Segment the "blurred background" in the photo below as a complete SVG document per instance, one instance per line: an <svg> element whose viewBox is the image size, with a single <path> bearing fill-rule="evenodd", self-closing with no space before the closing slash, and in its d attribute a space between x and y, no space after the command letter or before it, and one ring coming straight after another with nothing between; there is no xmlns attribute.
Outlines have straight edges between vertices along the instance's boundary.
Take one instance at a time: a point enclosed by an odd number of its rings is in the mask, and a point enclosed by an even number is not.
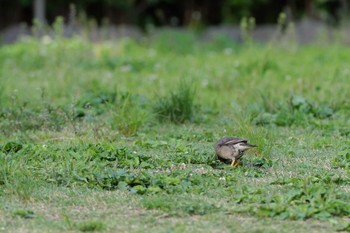
<svg viewBox="0 0 350 233"><path fill-rule="evenodd" d="M2 42L13 42L21 35L32 34L32 25L52 25L60 15L65 26L64 33L68 36L78 32L84 27L88 27L93 38L97 39L101 36L99 31L103 28L105 37L131 36L138 37L162 27L174 27L180 29L193 29L203 32L207 35L218 33L227 33L234 39L239 40L239 29L248 25L256 30L255 35L256 39L264 41L268 38L272 30L272 25L280 24L282 26L288 22L294 22L300 42L312 41L312 37L317 33L318 28L343 28L349 18L350 1L346 0L224 0L74 0L62 0L58 1L46 0L0 0L0 33Z"/></svg>

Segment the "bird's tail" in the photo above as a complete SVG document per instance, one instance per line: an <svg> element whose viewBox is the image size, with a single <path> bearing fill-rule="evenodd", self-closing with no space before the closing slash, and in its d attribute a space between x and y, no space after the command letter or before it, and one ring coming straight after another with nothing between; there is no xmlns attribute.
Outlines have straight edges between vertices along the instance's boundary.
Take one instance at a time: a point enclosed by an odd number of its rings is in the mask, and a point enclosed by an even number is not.
<svg viewBox="0 0 350 233"><path fill-rule="evenodd" d="M251 147L258 147L255 145L251 145L253 144L246 143L246 146Z"/></svg>
<svg viewBox="0 0 350 233"><path fill-rule="evenodd" d="M248 143L244 143L244 144L239 146L239 149L243 151L245 151L252 148L256 147L256 145L253 145Z"/></svg>

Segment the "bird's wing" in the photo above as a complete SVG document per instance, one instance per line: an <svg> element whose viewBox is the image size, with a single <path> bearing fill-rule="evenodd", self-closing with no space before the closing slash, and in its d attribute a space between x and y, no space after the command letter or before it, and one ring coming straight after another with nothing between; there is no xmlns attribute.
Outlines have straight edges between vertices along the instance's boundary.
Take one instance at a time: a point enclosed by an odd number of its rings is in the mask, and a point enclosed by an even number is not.
<svg viewBox="0 0 350 233"><path fill-rule="evenodd" d="M242 142L247 143L248 140L239 138L231 137L226 137L228 138L224 138L218 141L220 142L216 143L221 146L224 145L232 145Z"/></svg>

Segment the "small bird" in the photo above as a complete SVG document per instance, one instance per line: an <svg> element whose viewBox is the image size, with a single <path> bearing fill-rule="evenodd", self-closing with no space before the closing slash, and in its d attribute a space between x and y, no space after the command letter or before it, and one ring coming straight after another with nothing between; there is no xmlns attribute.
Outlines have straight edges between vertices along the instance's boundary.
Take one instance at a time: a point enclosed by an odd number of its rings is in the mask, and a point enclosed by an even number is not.
<svg viewBox="0 0 350 233"><path fill-rule="evenodd" d="M215 144L215 148L216 154L220 160L232 160L231 166L235 167L239 164L239 160L243 155L245 151L256 146L248 143L248 140L234 137L226 137L221 139Z"/></svg>

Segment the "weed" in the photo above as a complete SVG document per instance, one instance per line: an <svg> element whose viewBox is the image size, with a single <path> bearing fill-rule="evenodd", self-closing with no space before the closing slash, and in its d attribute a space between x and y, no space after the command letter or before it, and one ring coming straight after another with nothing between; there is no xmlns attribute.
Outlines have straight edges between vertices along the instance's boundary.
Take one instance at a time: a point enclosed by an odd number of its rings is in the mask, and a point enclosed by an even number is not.
<svg viewBox="0 0 350 233"><path fill-rule="evenodd" d="M81 231L84 232L101 231L104 229L105 229L105 224L103 222L96 220L91 220L93 221L88 221L82 222L77 224L77 228Z"/></svg>
<svg viewBox="0 0 350 233"><path fill-rule="evenodd" d="M350 167L350 150L346 148L343 150L338 152L337 158L336 156L332 161L332 165L335 167L344 168L349 169Z"/></svg>
<svg viewBox="0 0 350 233"><path fill-rule="evenodd" d="M109 108L108 104L112 105L116 104L117 98L117 92L115 91L111 92L103 90L98 90L101 88L97 88L97 90L89 91L87 92L80 98L75 107L76 115L74 116L78 118L83 117L88 118L93 116L100 115L105 112Z"/></svg>
<svg viewBox="0 0 350 233"><path fill-rule="evenodd" d="M16 216L26 219L30 219L35 217L35 216L34 212L30 210L29 210L20 209L16 210L12 212L12 216L16 217Z"/></svg>
<svg viewBox="0 0 350 233"><path fill-rule="evenodd" d="M12 141L5 144L5 145L1 147L2 151L7 154L12 153L10 152L15 153L16 153L22 149L23 148L22 144L15 142Z"/></svg>
<svg viewBox="0 0 350 233"><path fill-rule="evenodd" d="M247 18L248 17L243 17L240 23L242 37L243 41L248 42L252 42L252 34L255 27L256 21L255 23L255 18L251 17Z"/></svg>
<svg viewBox="0 0 350 233"><path fill-rule="evenodd" d="M150 115L144 108L140 107L140 103L136 102L130 95L126 95L121 104L115 113L112 113L112 117L111 122L113 128L117 128L122 134L128 136L133 135L150 119Z"/></svg>
<svg viewBox="0 0 350 233"><path fill-rule="evenodd" d="M311 218L326 219L332 216L347 216L350 212L350 205L347 204L348 198L340 189L331 188L330 186L325 185L330 183L332 179L313 177L309 177L304 179L291 179L288 181L283 181L289 183L291 187L283 196L278 195L267 198L264 197L264 191L259 190L257 194L251 197L252 191L243 197L239 197L239 202L254 203L249 210L261 217L275 217L285 219L304 219ZM261 205L256 206L257 202Z"/></svg>
<svg viewBox="0 0 350 233"><path fill-rule="evenodd" d="M279 126L304 125L315 124L316 119L326 119L331 117L335 112L332 108L324 104L320 104L312 103L302 96L292 95L289 100L284 102L285 103L273 104L271 105L270 101L266 97L262 98L264 111L263 113L259 113L252 121L257 125L269 125L273 124Z"/></svg>
<svg viewBox="0 0 350 233"><path fill-rule="evenodd" d="M336 230L339 231L345 231L350 232L350 223L349 222L346 222L342 223L342 225L338 226Z"/></svg>
<svg viewBox="0 0 350 233"><path fill-rule="evenodd" d="M158 99L154 106L153 110L161 121L167 120L176 123L183 123L186 121L191 121L197 114L197 109L195 105L195 95L196 91L193 85L187 82L181 82L177 87L176 91L170 91L170 93L163 97L158 97Z"/></svg>

